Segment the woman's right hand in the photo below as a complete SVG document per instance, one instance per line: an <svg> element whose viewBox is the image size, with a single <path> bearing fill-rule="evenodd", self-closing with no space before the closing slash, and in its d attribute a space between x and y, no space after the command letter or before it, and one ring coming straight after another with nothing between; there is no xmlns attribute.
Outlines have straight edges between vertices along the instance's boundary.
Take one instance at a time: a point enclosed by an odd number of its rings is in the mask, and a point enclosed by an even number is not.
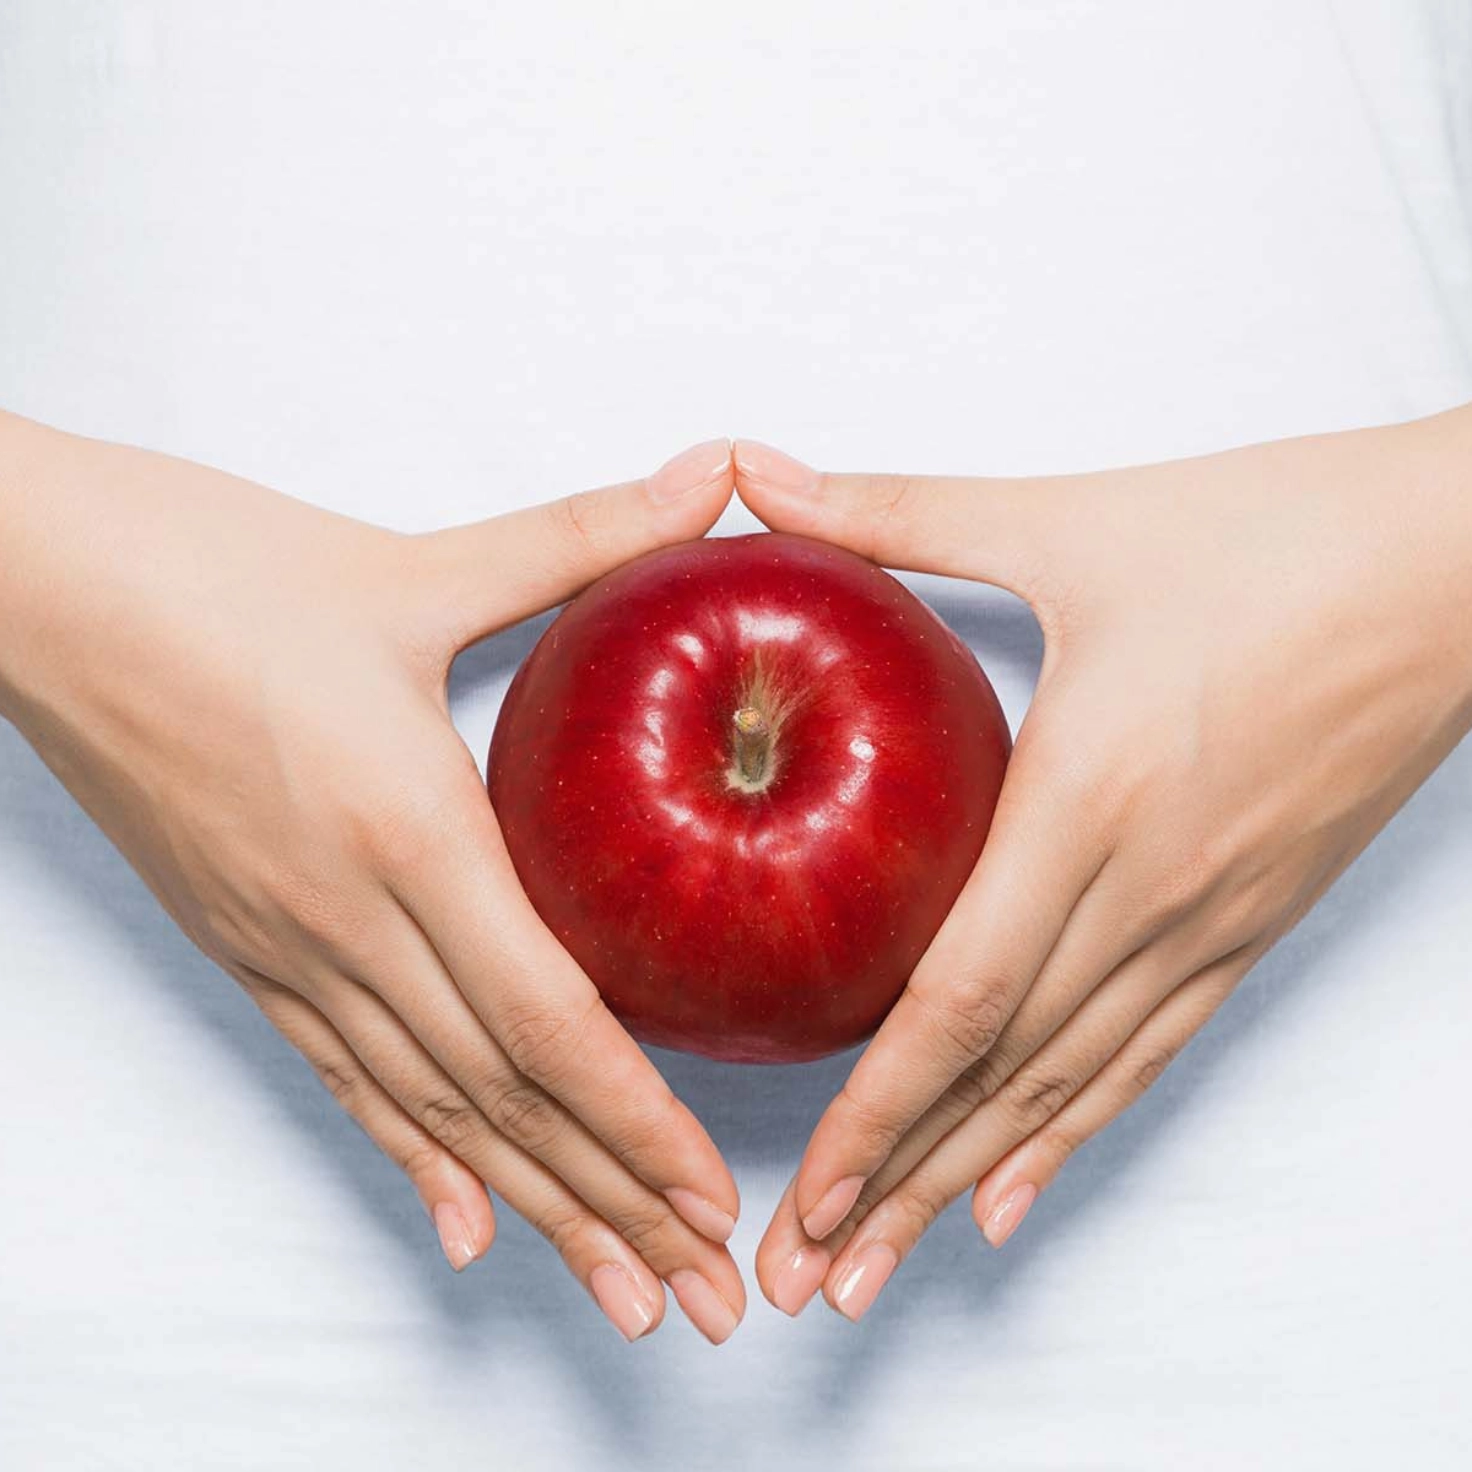
<svg viewBox="0 0 1472 1472"><path fill-rule="evenodd" d="M733 490L729 444L720 440L688 450L651 477L448 531L409 537L355 522L210 469L156 454L67 436L13 416L0 416L1 708L120 850L191 939L239 982L369 1135L410 1176L457 1270L488 1249L495 1224L483 1181L544 1233L628 1339L660 1323L666 1281L695 1325L715 1343L732 1333L745 1307L741 1278L725 1247L738 1207L735 1184L715 1147L533 911L515 877L475 763L450 721L445 685L453 655L476 639L563 601L607 570L653 547L703 535Z"/></svg>

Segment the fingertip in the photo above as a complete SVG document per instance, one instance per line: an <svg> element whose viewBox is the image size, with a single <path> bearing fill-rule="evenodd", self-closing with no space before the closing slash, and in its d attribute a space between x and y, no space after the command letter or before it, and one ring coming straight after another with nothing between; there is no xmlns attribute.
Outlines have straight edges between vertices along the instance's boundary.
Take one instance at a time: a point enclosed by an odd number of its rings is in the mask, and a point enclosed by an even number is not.
<svg viewBox="0 0 1472 1472"><path fill-rule="evenodd" d="M721 491L727 499L734 488L735 478L732 443L728 438L718 437L689 447L667 461L643 483L649 500L657 507L663 508L675 504L714 498Z"/></svg>
<svg viewBox="0 0 1472 1472"><path fill-rule="evenodd" d="M866 1180L862 1174L852 1174L838 1180L822 1192L808 1211L802 1215L802 1225L807 1236L816 1242L828 1237L844 1220L857 1202Z"/></svg>
<svg viewBox="0 0 1472 1472"><path fill-rule="evenodd" d="M631 1043L628 1072L615 1091L617 1097L628 1101L641 1087L650 1089L641 1112L635 1148L628 1148L629 1130L614 1133L622 1143L620 1152L648 1184L662 1192L668 1202L687 1224L716 1244L724 1244L733 1234L740 1211L740 1198L735 1179L714 1141L695 1113L677 1096L644 1052ZM607 1082L616 1082L610 1072Z"/></svg>
<svg viewBox="0 0 1472 1472"><path fill-rule="evenodd" d="M754 1269L760 1291L769 1302L773 1302L772 1289L780 1266L804 1241L793 1202L794 1194L794 1182L789 1182L775 1208L758 1244L754 1257Z"/></svg>
<svg viewBox="0 0 1472 1472"><path fill-rule="evenodd" d="M1039 1193L1037 1185L1024 1180L999 1194L993 1191L983 1199L980 1186L973 1195L972 1209L973 1218L982 1234L993 1248L1001 1248L1018 1228L1036 1200Z"/></svg>
<svg viewBox="0 0 1472 1472"><path fill-rule="evenodd" d="M495 1212L484 1186L460 1161L436 1145L437 1158L427 1172L414 1182L424 1208L435 1228L444 1256L457 1274L488 1252L496 1236Z"/></svg>
<svg viewBox="0 0 1472 1472"><path fill-rule="evenodd" d="M725 1244L734 1232L736 1224L735 1213L728 1212L704 1195L683 1187L671 1187L664 1193L673 1208L689 1226L714 1243Z"/></svg>
<svg viewBox="0 0 1472 1472"><path fill-rule="evenodd" d="M620 1262L608 1261L596 1265L589 1274L586 1287L605 1316L627 1342L632 1343L654 1332L662 1321L665 1304L663 1288L656 1279L652 1284Z"/></svg>
<svg viewBox="0 0 1472 1472"><path fill-rule="evenodd" d="M732 1288L740 1289L739 1281L723 1290L705 1274L693 1268L679 1268L668 1274L667 1282L688 1319L713 1346L725 1343L735 1331L744 1316L745 1306L744 1290L732 1292Z"/></svg>
<svg viewBox="0 0 1472 1472"><path fill-rule="evenodd" d="M771 446L755 440L739 439L733 443L735 488L742 501L767 525L783 529L795 529L814 526L818 520L816 498L823 480L818 471Z"/></svg>
<svg viewBox="0 0 1472 1472"><path fill-rule="evenodd" d="M763 1290L772 1305L791 1318L798 1317L822 1285L832 1266L832 1256L820 1245L810 1243L799 1247L780 1262L771 1274L771 1286Z"/></svg>
<svg viewBox="0 0 1472 1472"><path fill-rule="evenodd" d="M456 1201L442 1199L433 1206L431 1213L443 1254L451 1267L458 1273L462 1271L486 1252L494 1235L494 1224L487 1230L486 1225Z"/></svg>
<svg viewBox="0 0 1472 1472"><path fill-rule="evenodd" d="M732 453L738 484L745 486L754 486L795 495L809 494L817 490L820 480L819 471L774 447L754 439L737 439L732 444Z"/></svg>

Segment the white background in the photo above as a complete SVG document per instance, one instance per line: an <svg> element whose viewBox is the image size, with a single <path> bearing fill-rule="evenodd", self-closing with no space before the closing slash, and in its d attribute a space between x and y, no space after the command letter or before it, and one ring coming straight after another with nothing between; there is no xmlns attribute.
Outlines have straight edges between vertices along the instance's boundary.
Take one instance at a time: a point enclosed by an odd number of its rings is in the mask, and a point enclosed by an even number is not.
<svg viewBox="0 0 1472 1472"><path fill-rule="evenodd" d="M1472 398L1472 11L1455 0L1284 0L680 6L6 0L0 8L0 404L73 429L173 450L389 525L428 528L644 471L684 444L719 433L754 434L828 466L995 473L1088 468L1416 415ZM907 1469L1465 1467L1472 1453L1467 1070L1472 1034L1472 748L1456 753L1132 1115L1073 1163L1002 1254L982 1246L963 1208L943 1218L860 1329L817 1307L792 1325L758 1298L734 1341L714 1351L674 1314L653 1340L625 1348L542 1243L509 1215L489 1260L454 1278L413 1195L234 988L178 936L131 873L8 727L0 729L0 1454L6 1472L94 1468ZM750 1255L803 1138L850 1061L761 1073L658 1055L731 1158L745 1197L737 1259ZM922 584L978 651L1017 726L1041 657L1036 624L1007 596ZM469 654L455 679L456 719L482 754L502 687L532 635L523 630Z"/></svg>

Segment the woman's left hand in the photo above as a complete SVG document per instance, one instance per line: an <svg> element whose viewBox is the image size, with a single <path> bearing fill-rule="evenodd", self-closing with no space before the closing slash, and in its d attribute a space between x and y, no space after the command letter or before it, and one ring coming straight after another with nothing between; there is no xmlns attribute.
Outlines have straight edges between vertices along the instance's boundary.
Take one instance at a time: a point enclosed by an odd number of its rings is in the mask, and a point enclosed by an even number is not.
<svg viewBox="0 0 1472 1472"><path fill-rule="evenodd" d="M1073 1151L1142 1094L1258 958L1299 920L1472 726L1472 409L1411 424L1282 442L1140 469L1027 481L823 475L751 442L737 443L738 491L769 527L835 541L886 565L997 583L1029 601L1045 631L1046 653L980 864L889 1017L820 1121L757 1254L758 1280L775 1306L796 1314L821 1285L831 1306L857 1320L938 1213L968 1187L979 1228L1000 1246Z"/></svg>

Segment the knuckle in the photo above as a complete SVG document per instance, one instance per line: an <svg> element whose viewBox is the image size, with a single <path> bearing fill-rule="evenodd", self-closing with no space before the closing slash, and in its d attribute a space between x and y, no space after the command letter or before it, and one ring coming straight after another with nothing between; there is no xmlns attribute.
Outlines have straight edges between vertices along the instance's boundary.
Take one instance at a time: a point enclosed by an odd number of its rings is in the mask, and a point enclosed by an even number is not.
<svg viewBox="0 0 1472 1472"><path fill-rule="evenodd" d="M306 876L297 876L280 894L281 903L289 914L293 931L314 948L332 955L339 955L358 928L353 922L350 902L316 879Z"/></svg>
<svg viewBox="0 0 1472 1472"><path fill-rule="evenodd" d="M427 784L406 784L383 787L360 805L353 825L361 846L374 861L391 871L403 872L417 866L426 855L444 844L448 816L455 810L455 804L448 796Z"/></svg>
<svg viewBox="0 0 1472 1472"><path fill-rule="evenodd" d="M583 1011L552 1005L542 998L513 1003L503 1009L497 1028L498 1040L517 1069L555 1092L557 1080L564 1076L569 1060L577 1054L577 1042L597 1001L595 996Z"/></svg>
<svg viewBox="0 0 1472 1472"><path fill-rule="evenodd" d="M650 1102L628 1103L623 1111L599 1127L599 1134L612 1153L637 1168L657 1169L669 1150L670 1144L686 1121L687 1112L669 1087L661 1079L658 1092Z"/></svg>
<svg viewBox="0 0 1472 1472"><path fill-rule="evenodd" d="M634 1251L657 1269L664 1269L672 1265L670 1254L670 1232L672 1221L669 1212L662 1212L651 1203L621 1213L615 1223L617 1230Z"/></svg>
<svg viewBox="0 0 1472 1472"><path fill-rule="evenodd" d="M597 547L593 516L594 496L586 491L580 491L551 503L551 511L559 542L567 548L570 562L579 562L596 553Z"/></svg>
<svg viewBox="0 0 1472 1472"><path fill-rule="evenodd" d="M236 916L229 938L236 954L257 958L264 967L302 966L305 950L307 971L312 969L311 957L326 957L351 968L356 944L367 928L364 903L344 886L302 866L284 866L265 879L262 896L249 915Z"/></svg>
<svg viewBox="0 0 1472 1472"><path fill-rule="evenodd" d="M934 999L918 993L940 1033L957 1055L965 1061L970 1061L988 1052L999 1038L1009 1014L1004 1001L1005 987L995 978L986 972L969 972L952 978L942 998Z"/></svg>
<svg viewBox="0 0 1472 1472"><path fill-rule="evenodd" d="M882 561L886 552L905 540L907 529L914 520L921 484L919 478L902 474L887 474L873 477L863 485L859 499L850 503L848 518L858 546L875 561ZM835 488L835 479L825 474L820 479L820 494Z"/></svg>
<svg viewBox="0 0 1472 1472"><path fill-rule="evenodd" d="M544 1154L561 1133L563 1119L560 1109L540 1087L527 1080L510 1085L498 1094L488 1112L489 1123L498 1131L536 1157Z"/></svg>
<svg viewBox="0 0 1472 1472"><path fill-rule="evenodd" d="M360 1096L362 1075L342 1061L334 1058L318 1057L312 1060L312 1065L318 1077L333 1099L350 1112Z"/></svg>
<svg viewBox="0 0 1472 1472"><path fill-rule="evenodd" d="M903 1131L904 1125L880 1104L854 1089L848 1081L840 1088L839 1099L847 1128L857 1140L862 1151L871 1156L887 1154Z"/></svg>
<svg viewBox="0 0 1472 1472"><path fill-rule="evenodd" d="M1030 726L1025 722L1017 743L1022 758L1038 777L1046 780L1048 790L1061 810L1089 810L1097 813L1110 806L1109 799L1124 786L1124 776L1115 752L1101 744L1081 743L1074 725L1053 720L1039 725L1035 719Z"/></svg>
<svg viewBox="0 0 1472 1472"><path fill-rule="evenodd" d="M993 1098L1005 1085L1016 1065L999 1050L993 1048L959 1074L953 1087L959 1109L963 1109L966 1115L973 1113Z"/></svg>
<svg viewBox="0 0 1472 1472"><path fill-rule="evenodd" d="M234 978L261 1013L278 1030L290 1037L290 1030L295 1020L292 995L289 989L240 963L226 961L223 965L228 974Z"/></svg>
<svg viewBox="0 0 1472 1472"><path fill-rule="evenodd" d="M898 1192L886 1203L885 1212L887 1218L898 1220L900 1241L906 1244L914 1243L932 1226L948 1203L949 1198L930 1182L912 1181L902 1192Z"/></svg>
<svg viewBox="0 0 1472 1472"><path fill-rule="evenodd" d="M1177 1056L1178 1047L1161 1044L1146 1049L1133 1061L1130 1079L1131 1092L1137 1096L1144 1093L1157 1082Z"/></svg>
<svg viewBox="0 0 1472 1472"><path fill-rule="evenodd" d="M260 999L253 982L242 977L235 967L235 962L243 962L253 968L269 966L279 959L275 954L278 948L276 938L262 921L240 906L220 903L207 903L198 918L180 926L198 947L229 970L259 1003Z"/></svg>
<svg viewBox="0 0 1472 1472"><path fill-rule="evenodd" d="M454 1154L462 1155L483 1137L484 1119L466 1097L453 1089L427 1095L419 1100L415 1111L416 1116L431 1135Z"/></svg>
<svg viewBox="0 0 1472 1472"><path fill-rule="evenodd" d="M1018 1074L1005 1089L1005 1096L1009 1111L1028 1132L1058 1114L1078 1091L1078 1081L1073 1074L1055 1067L1030 1069Z"/></svg>
<svg viewBox="0 0 1472 1472"><path fill-rule="evenodd" d="M1071 1131L1060 1127L1051 1127L1039 1132L1036 1138L1038 1148L1046 1160L1050 1161L1054 1172L1063 1166L1078 1147L1081 1142L1078 1136Z"/></svg>
<svg viewBox="0 0 1472 1472"><path fill-rule="evenodd" d="M434 1177L444 1159L444 1149L435 1142L422 1136L408 1141L398 1148L386 1151L407 1177L415 1183Z"/></svg>
<svg viewBox="0 0 1472 1472"><path fill-rule="evenodd" d="M586 1211L569 1199L555 1195L540 1203L529 1215L532 1226L551 1243L571 1266L581 1237L590 1219Z"/></svg>
<svg viewBox="0 0 1472 1472"><path fill-rule="evenodd" d="M1219 894L1204 917L1205 938L1214 952L1229 953L1239 950L1264 932L1271 922L1267 912L1267 888L1260 881L1249 881L1232 888L1231 892Z"/></svg>
<svg viewBox="0 0 1472 1472"><path fill-rule="evenodd" d="M1209 832L1191 836L1183 842L1167 863L1156 895L1154 908L1158 919L1166 922L1179 921L1195 911L1215 892L1231 861L1230 851L1224 838Z"/></svg>

